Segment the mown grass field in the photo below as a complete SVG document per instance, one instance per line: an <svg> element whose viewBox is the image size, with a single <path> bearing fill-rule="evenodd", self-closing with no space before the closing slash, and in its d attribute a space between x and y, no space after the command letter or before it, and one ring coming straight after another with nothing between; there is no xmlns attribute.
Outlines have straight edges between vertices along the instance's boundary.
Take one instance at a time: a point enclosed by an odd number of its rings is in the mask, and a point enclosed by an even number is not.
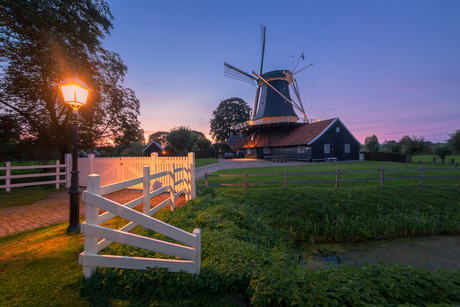
<svg viewBox="0 0 460 307"><path fill-rule="evenodd" d="M196 162L196 167L199 167L216 163L218 163L218 159L216 158L199 158L201 159L196 159L195 164Z"/></svg>
<svg viewBox="0 0 460 307"><path fill-rule="evenodd" d="M274 185L259 185L249 187L252 189L270 189L284 187L284 171L288 172L288 187L335 188L335 182L320 183L289 183L299 181L335 181L336 177L336 169L340 170L339 180L367 179L372 178L375 180L348 182L340 182L339 188L354 187L362 187L366 186L373 187L380 186L380 172L382 167L384 168L385 186L414 185L419 184L420 169L421 165L410 163L412 164L390 162L372 161L362 161L358 162L333 163L293 166L286 166L259 168L221 170L215 173L225 175L234 174L243 175L246 170L248 175L247 183L258 183L277 182L280 184ZM452 168L452 165L434 165L424 166L424 176L460 176L460 167L453 170L442 170L445 168ZM216 177L208 176L208 183L227 184L225 183L240 184L244 183L244 177ZM460 182L460 178L425 178L423 184L450 184ZM280 174L275 176L250 176L256 174ZM417 177L412 179L390 179L397 177ZM324 173L329 174L319 174L297 175L299 173ZM346 173L353 171L368 171L361 173ZM205 180L200 180L199 185L203 184Z"/></svg>
<svg viewBox="0 0 460 307"><path fill-rule="evenodd" d="M460 304L460 272L437 271L433 272L404 266L371 265L330 267L326 269L310 270L297 265L293 251L299 244L326 242L352 242L399 237L445 234L460 235L460 186L458 182L427 184L422 187L412 183L387 185L382 190L376 181L362 185L359 181L346 188L334 190L332 183L325 186L309 185L265 188L251 187L246 191L239 187L206 188L197 199L175 211L161 210L154 217L190 232L197 227L202 230L202 266L200 275L170 273L154 268L144 271L100 268L90 281L82 281L82 269L78 264L78 254L83 250L83 236L65 234L65 223L0 239L0 268L1 272L0 302L8 302L12 305L30 306L61 305L83 306L90 305L218 306L259 305L333 305ZM164 256L119 244L113 244L103 252L108 254L153 257ZM350 163L343 163L344 168L374 168L373 164L361 163L354 166ZM135 228L135 232L159 239L166 239L159 234ZM339 164L326 164L313 166L333 170ZM271 173L273 168L256 170ZM107 226L120 225L120 219Z"/></svg>

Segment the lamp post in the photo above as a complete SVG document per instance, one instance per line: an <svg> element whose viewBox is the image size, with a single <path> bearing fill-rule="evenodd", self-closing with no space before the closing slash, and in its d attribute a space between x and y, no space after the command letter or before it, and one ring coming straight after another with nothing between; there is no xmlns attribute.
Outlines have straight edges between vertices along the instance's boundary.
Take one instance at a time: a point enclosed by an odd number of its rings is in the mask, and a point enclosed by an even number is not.
<svg viewBox="0 0 460 307"><path fill-rule="evenodd" d="M69 232L80 227L79 220L79 211L80 195L78 169L78 109L86 103L88 95L91 90L84 82L76 78L69 78L71 79L66 79L59 85L61 88L65 102L71 105L73 110L73 115L72 119L73 125L73 141L72 162L71 181L71 185L69 193L70 197L69 224L66 232Z"/></svg>

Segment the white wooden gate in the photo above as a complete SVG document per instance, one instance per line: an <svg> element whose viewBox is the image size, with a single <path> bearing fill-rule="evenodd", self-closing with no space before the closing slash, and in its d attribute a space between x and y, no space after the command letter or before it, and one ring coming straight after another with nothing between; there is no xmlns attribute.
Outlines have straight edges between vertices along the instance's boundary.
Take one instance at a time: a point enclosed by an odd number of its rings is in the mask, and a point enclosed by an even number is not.
<svg viewBox="0 0 460 307"><path fill-rule="evenodd" d="M183 271L198 274L200 270L201 260L201 230L197 229L190 233L151 217L156 212L168 204L171 204L171 210L175 209L175 199L183 193L191 193L187 188L177 191L176 188L187 179L176 180L176 174L187 170L183 167L176 168L175 163L170 163L169 170L158 172L150 174L150 166L143 166L143 177L132 179L100 187L101 177L95 174L87 176L87 190L83 192L83 199L86 203L86 221L81 224L81 231L85 234L84 252L80 253L79 262L83 267L84 278L89 278L98 267L107 267L133 269L145 269L149 267L159 267L166 268L173 272ZM177 260L106 255L97 254L113 242L117 242L186 259L188 260ZM136 185L142 185L144 195L123 205L103 197L103 195ZM145 237L128 232L138 225L142 226L171 238L189 246L180 245ZM99 225L117 215L132 222L117 230L101 226ZM158 195L170 191L170 197L155 207L150 209L150 200ZM151 181L166 178L168 184L158 189L152 189ZM143 202L143 213L132 209ZM99 208L107 211L99 216Z"/></svg>

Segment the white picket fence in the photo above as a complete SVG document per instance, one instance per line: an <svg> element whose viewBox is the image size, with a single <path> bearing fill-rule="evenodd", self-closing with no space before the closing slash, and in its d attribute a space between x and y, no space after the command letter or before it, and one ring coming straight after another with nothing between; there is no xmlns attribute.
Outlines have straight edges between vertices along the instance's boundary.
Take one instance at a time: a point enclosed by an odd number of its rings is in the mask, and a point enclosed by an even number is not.
<svg viewBox="0 0 460 307"><path fill-rule="evenodd" d="M11 166L11 162L6 162L6 165L4 167L0 167L0 171L5 171L5 176L0 176L0 180L5 180L5 184L0 185L0 189L4 189L8 192L10 192L12 188L25 187L30 186L51 184L55 184L58 190L61 183L66 183L66 187L70 187L70 176L67 175L68 172L66 171L61 172L61 168L64 167L67 169L67 165L61 165L58 159L55 165L40 165L18 166ZM30 170L37 169L55 169L55 172L49 173L35 173L25 174L11 175L11 171L18 170ZM55 180L41 181L28 182L22 183L12 183L12 179L31 178L39 178L48 177L53 176ZM67 177L64 179L60 179L60 176L65 176Z"/></svg>
<svg viewBox="0 0 460 307"><path fill-rule="evenodd" d="M150 174L150 166L143 166L143 176L112 184L101 187L101 176L96 174L88 175L87 180L87 190L83 192L83 199L86 203L86 220L81 226L81 231L85 234L84 251L80 254L79 262L83 267L84 278L89 278L98 267L106 267L132 269L145 269L149 267L159 267L166 268L173 272L184 271L190 273L199 274L201 262L201 230L197 229L190 233L151 217L156 212L168 204L172 204L170 209L174 211L176 198L185 192L187 199L194 199L195 180L190 167L177 167L173 161L167 170L163 170ZM187 260L178 260L107 255L97 254L111 243L116 242L182 258ZM106 194L138 185L142 185L143 195L123 205L102 196ZM181 245L129 233L137 224L164 235L189 246ZM132 221L118 230L101 226L99 225L116 216ZM170 197L153 208L150 205L150 199L169 191ZM161 180L168 184L157 189L151 182ZM131 209L143 202L143 213ZM177 175L183 172L187 173L187 177L177 180ZM177 191L177 187L184 183L186 187ZM107 211L99 216L99 208ZM189 158L194 161L194 154L190 153Z"/></svg>
<svg viewBox="0 0 460 307"><path fill-rule="evenodd" d="M169 170L171 161L178 167L183 167L187 168L192 164L191 168L195 169L195 163L190 154L184 157L158 157L158 153L152 153L151 157L127 157L105 158L95 158L93 154L86 158L79 158L78 165L81 186L87 186L86 180L88 175L93 174L99 174L101 177L101 184L105 185L128 180L142 176L144 166L150 166L153 173L163 172ZM163 177L157 179L157 185L162 186L169 184L168 178ZM178 180L185 178L187 174L185 170L176 174ZM142 185L137 185L129 188L132 189L142 189ZM180 189L185 188L185 183L181 183L178 187Z"/></svg>

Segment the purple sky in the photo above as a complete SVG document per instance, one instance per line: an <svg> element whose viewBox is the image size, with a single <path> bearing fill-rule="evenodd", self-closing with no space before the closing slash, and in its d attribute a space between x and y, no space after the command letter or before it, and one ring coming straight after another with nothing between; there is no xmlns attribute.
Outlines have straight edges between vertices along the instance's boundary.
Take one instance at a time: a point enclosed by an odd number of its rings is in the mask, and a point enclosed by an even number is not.
<svg viewBox="0 0 460 307"><path fill-rule="evenodd" d="M324 119L339 117L362 143L368 135L376 134L380 142L387 140L398 140L405 134L421 136L434 142L448 140L448 134L460 128L460 1L434 0L430 1L231 1L142 1L109 0L109 4L115 19L112 35L105 40L105 47L120 54L128 68L125 86L132 88L141 102L141 126L148 133L163 130L168 131L175 127L185 125L208 134L212 112L222 100L235 96L243 98L253 108L256 87L223 76L223 61L250 73L259 70L261 49L259 24L265 24L267 31L264 72L276 69L292 69L292 55L295 55L294 65L303 50L306 60L300 62L299 67L314 62L314 66L298 74L297 79L303 103L309 118Z"/></svg>

